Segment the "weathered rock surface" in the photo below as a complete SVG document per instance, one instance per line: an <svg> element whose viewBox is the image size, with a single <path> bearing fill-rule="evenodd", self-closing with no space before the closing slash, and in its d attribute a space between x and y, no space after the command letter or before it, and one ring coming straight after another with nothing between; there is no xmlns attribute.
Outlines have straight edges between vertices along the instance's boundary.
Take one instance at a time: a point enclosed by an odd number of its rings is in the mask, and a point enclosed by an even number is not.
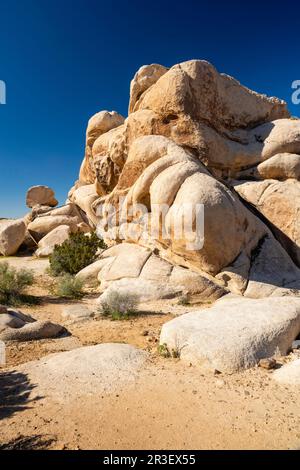
<svg viewBox="0 0 300 470"><path fill-rule="evenodd" d="M48 234L55 229L63 225L69 227L72 232L77 232L77 225L82 221L78 216L73 217L64 215L58 215L54 216L50 215L44 215L46 216L36 218L35 220L28 225L28 229L33 238L39 241Z"/></svg>
<svg viewBox="0 0 300 470"><path fill-rule="evenodd" d="M130 94L129 113L133 112L136 104L142 96L144 92L157 82L159 78L165 74L169 69L159 64L152 64L143 66L137 71L130 85Z"/></svg>
<svg viewBox="0 0 300 470"><path fill-rule="evenodd" d="M88 123L86 134L86 140L85 157L82 164L80 171L80 180L86 183L94 183L95 179L95 170L92 159L92 150L94 142L103 134L107 133L111 130L118 127L124 123L124 117L114 111L111 112L107 111L102 111L92 116Z"/></svg>
<svg viewBox="0 0 300 470"><path fill-rule="evenodd" d="M82 347L71 351L53 354L38 361L30 362L17 368L24 373L28 374L31 381L38 384L38 393L44 395L49 396L64 403L77 398L90 395L109 394L115 391L121 390L123 386L127 387L134 383L148 356L145 352L127 344L99 344L101 345Z"/></svg>
<svg viewBox="0 0 300 470"><path fill-rule="evenodd" d="M276 236L299 267L300 265L300 182L293 180L281 182L274 180L267 179L258 183L254 181L241 183L235 185L236 191L248 202L254 205L273 226L278 231L275 231Z"/></svg>
<svg viewBox="0 0 300 470"><path fill-rule="evenodd" d="M50 338L54 338L66 332L65 328L58 324L53 323L49 321L33 321L35 322L26 323L22 326L16 327L6 327L0 334L0 339L3 341L19 341L19 342L36 340Z"/></svg>
<svg viewBox="0 0 300 470"><path fill-rule="evenodd" d="M182 360L194 364L201 365L224 372L234 372L244 368L248 368L257 364L260 359L272 357L278 349L282 355L286 354L294 340L300 332L300 298L284 298L248 299L228 296L221 299L211 308L183 315L163 325L160 340L160 344L166 344L169 350L174 350L179 353Z"/></svg>
<svg viewBox="0 0 300 470"><path fill-rule="evenodd" d="M44 213L44 205L53 206L54 202L45 187L31 188L28 198L33 211L25 220L30 234L36 242L61 225L67 225L71 231L96 229L109 246L115 245L100 256L100 261L77 275L92 285L98 277L101 289L110 288L116 283L123 288L129 288L130 279L139 291L138 282L144 286L146 298L167 293L188 292L203 299L215 300L228 292L255 298L267 296L294 296L300 294L300 230L299 226L300 188L299 176L300 140L300 119L291 119L285 101L256 93L245 87L232 77L219 73L208 61L192 60L167 68L156 63L141 67L131 81L128 119L115 112L101 111L91 118L87 127L85 153L78 180L68 194L68 205ZM189 219L189 229L184 223ZM159 286L162 278L165 286Z"/></svg>
<svg viewBox="0 0 300 470"><path fill-rule="evenodd" d="M257 172L258 176L262 179L270 179L285 180L291 178L295 179L300 180L300 154L281 153L276 155L261 163L257 167Z"/></svg>
<svg viewBox="0 0 300 470"><path fill-rule="evenodd" d="M39 185L41 186L34 186L29 189L28 189L27 193L26 200L27 207L32 208L37 205L47 206L54 207L58 204L58 202L55 198L55 195L53 190L47 186Z"/></svg>
<svg viewBox="0 0 300 470"><path fill-rule="evenodd" d="M94 312L84 305L80 304L72 304L74 305L66 306L62 307L62 317L66 319L78 321L83 320L89 319L94 317Z"/></svg>
<svg viewBox="0 0 300 470"><path fill-rule="evenodd" d="M38 244L38 248L35 253L35 256L40 257L46 257L51 255L56 245L60 245L69 238L71 231L71 227L67 225L60 225L54 229L41 239Z"/></svg>
<svg viewBox="0 0 300 470"><path fill-rule="evenodd" d="M137 295L140 301L144 301L175 297L180 295L189 294L195 298L204 299L214 301L229 292L210 278L182 267L175 266L167 261L160 258L149 249L133 244L123 243L105 250L101 255L100 260L89 266L76 275L86 280L90 271L92 280L97 272L101 290L107 289L100 297L100 302L105 299L110 292L115 290Z"/></svg>
<svg viewBox="0 0 300 470"><path fill-rule="evenodd" d="M4 256L10 256L15 254L25 239L26 231L26 225L22 219L15 220L0 220L0 254Z"/></svg>
<svg viewBox="0 0 300 470"><path fill-rule="evenodd" d="M279 242L269 235L266 235L260 242L256 249L252 252L251 259L251 267L249 271L247 287L243 294L247 297L256 298L261 298L271 296L300 295L300 271L292 261L284 249Z"/></svg>
<svg viewBox="0 0 300 470"><path fill-rule="evenodd" d="M98 199L98 195L96 192L94 183L87 185L83 185L78 187L72 188L71 192L69 193L69 197L73 203L75 203L86 215L91 225L93 226L97 225L98 218L93 207L93 203Z"/></svg>
<svg viewBox="0 0 300 470"><path fill-rule="evenodd" d="M299 387L300 383L300 359L291 362L283 366L272 374L273 379L280 383L284 385L297 386Z"/></svg>
<svg viewBox="0 0 300 470"><path fill-rule="evenodd" d="M80 278L83 282L84 284L93 286L97 284L98 282L98 277L99 273L104 266L110 261L114 258L107 257L109 258L106 258L100 259L91 264L84 268L78 273L76 274L76 278Z"/></svg>
<svg viewBox="0 0 300 470"><path fill-rule="evenodd" d="M1 306L0 313L0 332L1 332L7 328L19 328L23 327L26 323L31 323L35 321L31 316L23 314L23 313L17 310L15 310L11 308L3 306Z"/></svg>

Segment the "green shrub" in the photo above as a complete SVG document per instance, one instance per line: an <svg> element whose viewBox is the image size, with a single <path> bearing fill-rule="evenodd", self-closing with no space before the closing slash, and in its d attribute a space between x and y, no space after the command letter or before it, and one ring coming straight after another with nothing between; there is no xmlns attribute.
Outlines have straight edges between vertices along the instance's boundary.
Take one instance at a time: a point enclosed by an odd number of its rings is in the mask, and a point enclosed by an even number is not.
<svg viewBox="0 0 300 470"><path fill-rule="evenodd" d="M158 345L158 354L164 358L171 358L171 357L175 359L180 358L180 350L178 346L177 346L170 351L166 343L165 343Z"/></svg>
<svg viewBox="0 0 300 470"><path fill-rule="evenodd" d="M137 295L125 292L112 291L107 294L105 299L101 303L101 311L100 313L104 316L110 317L113 320L120 320L127 319L137 314L136 310L139 300Z"/></svg>
<svg viewBox="0 0 300 470"><path fill-rule="evenodd" d="M58 278L56 285L54 289L54 294L60 297L71 299L80 299L84 296L83 289L83 282L80 280L69 274L65 274L65 275Z"/></svg>
<svg viewBox="0 0 300 470"><path fill-rule="evenodd" d="M24 292L28 286L32 286L34 279L33 273L31 271L24 269L18 271L14 268L9 266L8 262L0 262L0 303L11 305L18 303L22 301L22 296L25 297Z"/></svg>
<svg viewBox="0 0 300 470"><path fill-rule="evenodd" d="M84 268L95 261L98 248L106 248L106 246L102 239L99 239L95 232L88 236L81 232L70 234L70 238L60 245L57 245L50 257L50 271L52 275L57 276L64 273L68 273L72 275L76 274Z"/></svg>

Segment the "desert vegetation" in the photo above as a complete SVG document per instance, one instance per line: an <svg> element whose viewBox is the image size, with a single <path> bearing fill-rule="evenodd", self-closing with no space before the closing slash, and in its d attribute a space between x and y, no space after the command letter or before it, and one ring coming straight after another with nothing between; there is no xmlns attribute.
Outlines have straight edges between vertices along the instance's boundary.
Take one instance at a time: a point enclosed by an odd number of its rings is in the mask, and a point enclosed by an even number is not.
<svg viewBox="0 0 300 470"><path fill-rule="evenodd" d="M34 276L32 272L26 269L22 269L18 270L10 266L8 262L0 262L0 303L8 305L17 305L24 302L29 300L29 296L26 297L26 289L33 284L34 280Z"/></svg>
<svg viewBox="0 0 300 470"><path fill-rule="evenodd" d="M95 232L93 232L87 235L81 232L72 233L69 238L60 245L56 245L49 259L50 265L50 271L52 275L57 276L66 273L72 275L74 275L87 266L95 261L97 250L106 248L103 240L99 239Z"/></svg>

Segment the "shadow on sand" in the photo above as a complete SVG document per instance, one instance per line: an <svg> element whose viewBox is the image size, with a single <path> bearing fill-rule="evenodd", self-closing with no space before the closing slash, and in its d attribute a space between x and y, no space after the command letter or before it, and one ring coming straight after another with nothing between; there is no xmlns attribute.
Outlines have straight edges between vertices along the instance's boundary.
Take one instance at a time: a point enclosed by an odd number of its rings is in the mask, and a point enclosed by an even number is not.
<svg viewBox="0 0 300 470"><path fill-rule="evenodd" d="M0 372L0 420L7 418L18 412L23 411L31 407L30 404L42 398L43 397L36 397L30 400L30 393L35 387L35 385L31 384L27 375L17 371L10 371Z"/></svg>

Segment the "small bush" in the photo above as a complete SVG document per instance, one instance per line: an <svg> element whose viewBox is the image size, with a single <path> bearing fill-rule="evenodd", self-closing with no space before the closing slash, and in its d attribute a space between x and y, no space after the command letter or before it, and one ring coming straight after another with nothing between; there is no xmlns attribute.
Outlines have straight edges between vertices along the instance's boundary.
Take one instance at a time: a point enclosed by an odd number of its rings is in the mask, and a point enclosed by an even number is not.
<svg viewBox="0 0 300 470"><path fill-rule="evenodd" d="M60 297L71 299L80 299L84 296L83 289L83 282L80 280L69 274L65 274L65 275L57 279L56 285L54 289L54 294Z"/></svg>
<svg viewBox="0 0 300 470"><path fill-rule="evenodd" d="M107 294L107 295L105 300L101 302L101 312L103 316L109 317L113 320L120 320L127 319L137 314L136 310L139 300L137 295L124 292L112 291Z"/></svg>
<svg viewBox="0 0 300 470"><path fill-rule="evenodd" d="M158 346L158 354L164 358L171 358L171 357L175 359L180 358L180 350L177 345L176 347L171 349L171 352L167 345L168 344L164 343Z"/></svg>
<svg viewBox="0 0 300 470"><path fill-rule="evenodd" d="M22 302L22 297L30 297L24 295L24 291L25 291L27 287L33 285L34 277L32 272L26 269L22 269L18 271L14 268L10 267L7 262L2 262L0 265L0 303L11 305L16 304Z"/></svg>
<svg viewBox="0 0 300 470"><path fill-rule="evenodd" d="M88 236L81 232L80 232L69 235L71 236L63 243L55 247L53 252L50 256L50 273L55 276L58 276L64 273L74 275L87 266L95 261L98 248L106 248L106 246L102 239L99 239L95 232Z"/></svg>

